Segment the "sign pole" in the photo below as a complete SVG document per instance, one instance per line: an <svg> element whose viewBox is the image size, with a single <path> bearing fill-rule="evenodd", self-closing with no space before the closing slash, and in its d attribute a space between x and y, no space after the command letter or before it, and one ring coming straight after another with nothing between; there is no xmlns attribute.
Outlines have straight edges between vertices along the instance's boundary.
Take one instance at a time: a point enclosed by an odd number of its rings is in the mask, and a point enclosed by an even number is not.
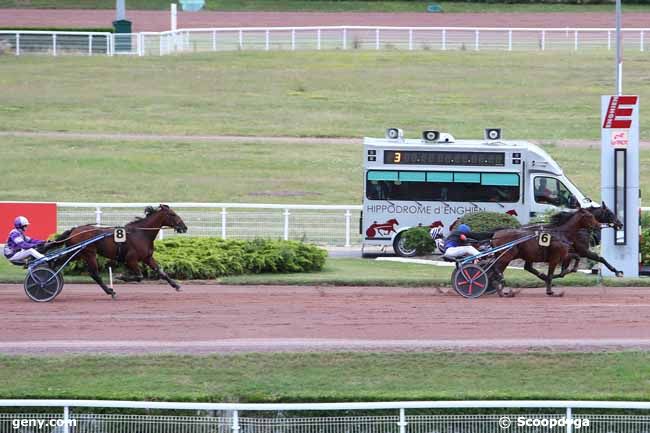
<svg viewBox="0 0 650 433"><path fill-rule="evenodd" d="M622 95L622 58L621 35L621 0L616 0L616 95Z"/></svg>

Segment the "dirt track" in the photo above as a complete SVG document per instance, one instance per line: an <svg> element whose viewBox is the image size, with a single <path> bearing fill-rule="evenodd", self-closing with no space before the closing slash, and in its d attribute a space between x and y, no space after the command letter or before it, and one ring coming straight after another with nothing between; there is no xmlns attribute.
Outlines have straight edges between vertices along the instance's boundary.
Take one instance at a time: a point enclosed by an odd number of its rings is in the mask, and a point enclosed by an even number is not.
<svg viewBox="0 0 650 433"><path fill-rule="evenodd" d="M515 299L500 299L494 296L469 301L452 294L442 295L429 288L249 286L187 285L180 294L163 285L125 285L116 287L120 297L114 302L94 286L69 284L53 303L37 304L27 299L20 285L0 285L0 303L4 311L0 318L0 353L41 353L88 352L138 353L170 351L188 353L301 350L525 350L529 349L582 350L621 348L650 349L650 288L567 288L565 298L546 298L542 289L525 290Z"/></svg>
<svg viewBox="0 0 650 433"><path fill-rule="evenodd" d="M178 12L178 28L240 27L261 26L313 26L350 25L455 27L542 27L549 28L580 27L614 27L614 8L611 13L591 12L563 13L444 13L440 14L424 13L347 13L301 12L236 12L202 11L198 13ZM66 27L91 28L110 27L115 15L114 10L49 10L27 9L0 9L0 27ZM166 31L170 29L169 11L141 11L127 10L127 18L133 22L133 31ZM650 13L627 13L623 17L623 26L628 27L645 27L650 19Z"/></svg>

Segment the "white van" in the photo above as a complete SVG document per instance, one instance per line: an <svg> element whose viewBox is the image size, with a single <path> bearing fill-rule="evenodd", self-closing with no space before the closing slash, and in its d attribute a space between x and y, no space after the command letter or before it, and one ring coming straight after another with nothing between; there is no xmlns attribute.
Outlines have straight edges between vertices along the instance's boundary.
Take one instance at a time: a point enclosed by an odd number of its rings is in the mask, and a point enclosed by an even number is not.
<svg viewBox="0 0 650 433"><path fill-rule="evenodd" d="M420 139L404 139L401 130L390 128L384 138L364 138L364 195L361 222L361 232L364 238L363 246L392 246L399 256L413 256L415 251L406 249L401 235L406 229L417 226L443 227L446 232L453 223L467 213L482 211L503 212L513 215L523 224L528 223L530 219L551 209L574 209L595 205L566 177L558 164L540 147L525 141L502 141L499 129L487 129L484 140L456 140L449 134L426 130Z"/></svg>

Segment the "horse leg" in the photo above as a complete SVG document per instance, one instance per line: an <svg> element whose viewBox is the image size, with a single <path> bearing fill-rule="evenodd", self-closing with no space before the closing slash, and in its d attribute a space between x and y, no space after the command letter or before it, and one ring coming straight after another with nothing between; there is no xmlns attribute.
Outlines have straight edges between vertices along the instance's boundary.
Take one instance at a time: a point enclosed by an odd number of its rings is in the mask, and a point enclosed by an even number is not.
<svg viewBox="0 0 650 433"><path fill-rule="evenodd" d="M553 278L561 278L567 275L567 274L577 272L578 267L580 260L580 255L576 254L570 254L562 263L561 270L560 274L554 275ZM569 265L572 260L575 260L574 265L570 270Z"/></svg>
<svg viewBox="0 0 650 433"><path fill-rule="evenodd" d="M545 282L547 281L547 275L540 272L533 267L533 262L526 261L525 264L524 269L530 273L534 275L540 279Z"/></svg>
<svg viewBox="0 0 650 433"><path fill-rule="evenodd" d="M551 259L548 263L548 273L546 281L546 294L549 296L561 297L565 294L561 291L557 292L553 292L552 287L552 282L554 277L553 274L555 268L560 261L561 260L555 259Z"/></svg>
<svg viewBox="0 0 650 433"><path fill-rule="evenodd" d="M176 281L172 279L161 269L157 263L153 258L153 256L150 256L143 260L144 263L149 266L152 270L156 272L160 278L168 282L168 284L178 291L180 291L181 287Z"/></svg>
<svg viewBox="0 0 650 433"><path fill-rule="evenodd" d="M114 299L116 298L116 294L114 290L105 285L100 275L98 270L98 266L95 253L91 254L87 254L83 257L86 263L87 269L92 279L103 289L105 293L109 295Z"/></svg>
<svg viewBox="0 0 650 433"><path fill-rule="evenodd" d="M128 272L123 273L117 276L116 278L126 282L138 282L142 281L143 277L142 273L138 264L138 258L135 252L129 252L126 256L124 262Z"/></svg>
<svg viewBox="0 0 650 433"><path fill-rule="evenodd" d="M598 254L591 251L587 251L584 255L585 257L599 262L604 264L611 272L615 273L616 277L623 277L623 272L618 270L614 267L601 256L598 255Z"/></svg>

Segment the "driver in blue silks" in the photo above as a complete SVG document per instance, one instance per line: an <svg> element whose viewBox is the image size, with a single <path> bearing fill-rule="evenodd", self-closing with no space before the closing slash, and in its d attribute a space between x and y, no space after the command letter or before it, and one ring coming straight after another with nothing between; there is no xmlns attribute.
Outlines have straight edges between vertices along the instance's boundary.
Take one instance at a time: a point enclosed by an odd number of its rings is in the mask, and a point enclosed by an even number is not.
<svg viewBox="0 0 650 433"><path fill-rule="evenodd" d="M445 247L444 257L454 259L479 254L479 251L471 245L469 239L475 240L482 240L489 239L493 234L489 232L472 232L470 227L466 224L460 224L457 229L451 232L444 242L444 249Z"/></svg>
<svg viewBox="0 0 650 433"><path fill-rule="evenodd" d="M14 263L19 263L24 261L29 258L39 259L45 256L35 249L35 248L44 244L45 241L30 238L25 233L29 225L29 222L25 216L17 216L14 221L14 229L10 232L3 251L5 258Z"/></svg>

